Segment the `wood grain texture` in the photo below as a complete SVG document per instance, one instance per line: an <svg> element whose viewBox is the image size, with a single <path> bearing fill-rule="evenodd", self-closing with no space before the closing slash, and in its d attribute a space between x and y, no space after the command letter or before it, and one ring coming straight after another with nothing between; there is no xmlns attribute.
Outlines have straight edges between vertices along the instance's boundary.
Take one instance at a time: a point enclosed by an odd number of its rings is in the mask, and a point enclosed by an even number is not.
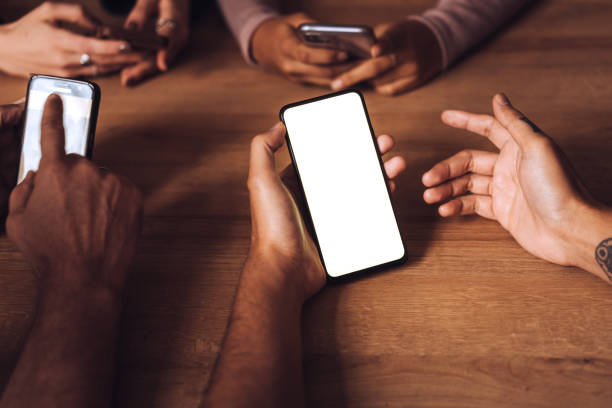
<svg viewBox="0 0 612 408"><path fill-rule="evenodd" d="M364 91L375 131L397 137L397 152L407 157L408 169L400 179L396 198L402 230L408 245L409 261L403 266L346 284L330 286L310 301L304 311L303 336L308 402L315 407L609 407L612 403L612 313L612 287L580 270L552 265L528 255L498 224L474 217L442 221L421 199L420 175L435 162L465 147L494 149L484 138L443 127L438 118L445 107L489 113L491 96L502 89L537 124L558 140L593 193L611 205L612 69L610 26L612 11L607 0L559 0L538 2L508 27L439 78L417 91L392 99ZM220 347L239 273L248 248L250 229L246 184L249 138L275 124L281 105L327 92L321 88L300 86L247 66L216 12L212 10L196 24L190 45L172 71L131 90L120 87L117 77L101 78L102 98L94 161L132 178L146 196L146 222L127 288L121 330L116 405L122 407L196 407ZM30 268L6 237L0 237L0 385L6 382L35 313L36 291ZM363 0L315 0L303 6L321 20L373 24L426 8L435 1ZM0 103L10 102L24 95L27 80L2 76ZM2 5L16 14L28 2L11 0ZM284 150L279 167L290 161Z"/></svg>

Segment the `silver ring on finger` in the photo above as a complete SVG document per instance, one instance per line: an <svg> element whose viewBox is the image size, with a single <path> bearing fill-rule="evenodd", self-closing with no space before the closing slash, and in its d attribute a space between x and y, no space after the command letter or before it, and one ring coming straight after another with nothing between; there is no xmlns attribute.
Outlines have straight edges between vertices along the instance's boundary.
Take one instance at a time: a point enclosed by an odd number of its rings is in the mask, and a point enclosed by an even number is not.
<svg viewBox="0 0 612 408"><path fill-rule="evenodd" d="M171 19L161 18L163 19L159 19L156 23L156 32L160 33L159 32L166 27L171 31L175 30L178 24L175 20Z"/></svg>
<svg viewBox="0 0 612 408"><path fill-rule="evenodd" d="M83 53L82 55L81 53L80 59L79 61L82 66L86 66L90 64L91 62L91 57L89 54L85 53Z"/></svg>

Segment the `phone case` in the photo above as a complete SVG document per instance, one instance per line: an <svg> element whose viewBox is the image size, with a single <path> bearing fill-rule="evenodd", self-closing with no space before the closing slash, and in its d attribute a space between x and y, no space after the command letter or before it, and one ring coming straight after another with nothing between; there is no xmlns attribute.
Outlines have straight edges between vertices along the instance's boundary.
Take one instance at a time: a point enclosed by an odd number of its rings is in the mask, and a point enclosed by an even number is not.
<svg viewBox="0 0 612 408"><path fill-rule="evenodd" d="M371 58L370 49L376 40L372 29L368 26L350 25L332 25L308 23L303 23L298 28L298 32L302 41L310 47L332 49L341 51L345 51L355 58Z"/></svg>
<svg viewBox="0 0 612 408"><path fill-rule="evenodd" d="M297 177L300 190L301 197L305 205L307 213L303 215L318 251L321 262L325 270L326 276L328 282L341 282L349 280L374 272L381 271L390 267L403 264L407 258L406 247L403 235L401 237L404 255L400 258L380 265L360 270L344 275L337 277L331 276L327 271L320 246L313 225L310 208L309 208L305 193L288 133L286 133L285 138L290 155L293 167ZM378 146L364 98L361 92L356 89L348 89L289 104L282 107L279 114L280 119L285 125L284 112L288 109L297 106L330 98L349 93L356 93L360 98L365 114L374 145L380 167L385 179L385 183L389 200L391 204L394 214L396 214L396 207L392 199L389 181L385 173L383 160ZM397 228L401 231L397 217L395 217Z"/></svg>

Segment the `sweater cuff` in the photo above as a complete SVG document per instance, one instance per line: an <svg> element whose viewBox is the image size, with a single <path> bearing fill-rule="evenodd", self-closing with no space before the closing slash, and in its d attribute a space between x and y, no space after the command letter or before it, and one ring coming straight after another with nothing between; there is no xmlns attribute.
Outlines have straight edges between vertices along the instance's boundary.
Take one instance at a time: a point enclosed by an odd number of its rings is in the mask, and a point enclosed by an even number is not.
<svg viewBox="0 0 612 408"><path fill-rule="evenodd" d="M261 24L270 19L279 16L279 13L271 10L262 10L252 15L240 29L238 41L241 49L242 54L246 62L252 65L257 65L257 63L253 57L251 47L252 37Z"/></svg>
<svg viewBox="0 0 612 408"><path fill-rule="evenodd" d="M430 21L427 17L416 15L408 16L408 20L418 21L428 27L432 31L436 38L438 42L442 55L442 69L446 70L450 63L449 58L447 46L444 40L443 34L439 31L438 27Z"/></svg>

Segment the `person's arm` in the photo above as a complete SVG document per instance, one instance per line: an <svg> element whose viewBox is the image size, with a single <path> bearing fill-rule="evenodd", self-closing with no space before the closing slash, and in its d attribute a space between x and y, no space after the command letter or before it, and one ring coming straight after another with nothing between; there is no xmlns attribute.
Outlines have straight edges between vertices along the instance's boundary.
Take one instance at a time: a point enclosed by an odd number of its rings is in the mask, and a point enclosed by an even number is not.
<svg viewBox="0 0 612 408"><path fill-rule="evenodd" d="M6 224L7 233L32 266L39 288L39 300L36 318L14 372L0 400L0 408L61 406L65 408L88 407L108 407L111 403L116 341L121 305L121 295L130 261L139 235L142 215L141 195L128 180L101 170L84 158L66 154L61 99L53 94L46 102L41 125L42 158L37 172L29 172L25 179L11 193Z"/></svg>
<svg viewBox="0 0 612 408"><path fill-rule="evenodd" d="M398 21L382 23L375 27L377 42L371 49L371 58L366 60L335 78L331 83L332 89L338 90L347 88L367 80L379 94L395 95L412 90L424 84L445 69L462 54L488 36L513 15L528 0L441 0L436 7L427 11L421 16L411 16Z"/></svg>
<svg viewBox="0 0 612 408"><path fill-rule="evenodd" d="M315 21L304 13L297 13L286 15L280 15L275 0L219 0L219 4L234 36L238 42L245 60L252 65L256 65L265 69L278 72L294 82L307 83L329 87L333 77L349 69L354 64L345 62L348 58L348 54L342 51L320 48L309 47L301 41L297 34L297 29L300 24Z"/></svg>
<svg viewBox="0 0 612 408"><path fill-rule="evenodd" d="M325 285L325 274L316 248L300 215L295 189L297 182L293 167L288 167L280 178L275 169L274 153L283 145L284 127L279 124L266 134L254 138L252 144L248 184L250 199L252 224L251 247L241 276L225 338L204 397L202 407L299 407L304 405L300 316L304 301L319 291ZM400 157L395 157L384 163L387 176L392 179L405 169L405 161ZM382 155L393 148L393 138L383 135L377 139ZM391 189L395 188L394 182L390 182Z"/></svg>
<svg viewBox="0 0 612 408"><path fill-rule="evenodd" d="M499 149L498 153L467 149L437 164L424 174L422 180L425 186L424 201L433 204L442 203L437 210L444 217L476 213L481 216L498 221L527 251L540 258L560 265L577 266L612 283L612 259L609 255L612 245L612 209L596 201L585 188L566 157L554 141L520 112L514 108L502 93L493 98L494 116L473 114L461 111L444 111L442 121L452 127L464 129L485 136Z"/></svg>
<svg viewBox="0 0 612 408"><path fill-rule="evenodd" d="M254 33L264 21L280 16L278 1L274 0L218 0L219 6L229 27L241 50L244 59L250 64L256 64L251 52L251 41Z"/></svg>
<svg viewBox="0 0 612 408"><path fill-rule="evenodd" d="M446 69L463 54L476 45L481 42L512 17L529 0L440 0L435 8L428 10L420 16L411 16L410 18L421 22L431 29L438 41L442 54L442 69Z"/></svg>

